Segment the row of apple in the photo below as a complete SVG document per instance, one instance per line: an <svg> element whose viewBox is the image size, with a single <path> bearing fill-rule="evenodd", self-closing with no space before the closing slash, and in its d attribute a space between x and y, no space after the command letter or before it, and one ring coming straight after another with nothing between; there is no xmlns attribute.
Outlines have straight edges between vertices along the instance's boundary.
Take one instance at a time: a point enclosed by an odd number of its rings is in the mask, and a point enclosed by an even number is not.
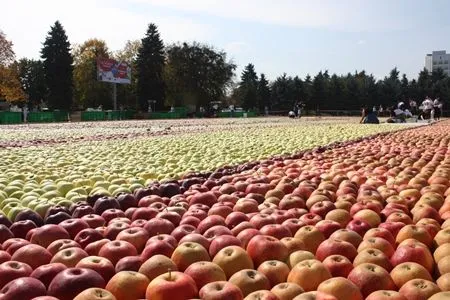
<svg viewBox="0 0 450 300"><path fill-rule="evenodd" d="M0 133L0 148L23 147L46 145L63 144L84 141L107 140L112 140L134 137L151 137L160 135L189 133L198 132L223 131L234 130L242 128L263 127L275 127L293 123L291 119L271 117L270 118L232 119L193 119L188 121L184 120L151 120L98 122L34 124L20 125L13 125L3 126L4 130ZM325 118L318 120L305 118L301 120L301 123L329 124L342 123L346 119L329 119Z"/></svg>
<svg viewBox="0 0 450 300"><path fill-rule="evenodd" d="M45 299L189 299L197 297L204 299L364 299L445 299L445 291L450 291L450 160L448 126L445 122L431 126L375 137L332 149L317 148L291 159L275 158L261 161L250 168L234 174L167 182L113 197L96 193L67 207L53 206L39 214L30 209L18 212L13 223L6 217L0 218L0 299L27 299L47 295Z"/></svg>
<svg viewBox="0 0 450 300"><path fill-rule="evenodd" d="M259 159L282 153L289 153L323 144L352 139L374 133L392 130L396 126L378 127L366 126L359 128L354 125L317 125L311 126L287 125L274 128L259 128L255 127L228 132L217 132L145 139L127 139L123 140L79 143L60 146L47 146L9 150L0 150L0 210L13 220L18 212L26 207L37 211L44 217L46 209L53 205L62 205L68 207L74 202L85 200L89 195L100 194L115 196L121 193L130 193L149 184L156 179L179 178L188 172L213 170L226 164L236 165L244 161Z"/></svg>

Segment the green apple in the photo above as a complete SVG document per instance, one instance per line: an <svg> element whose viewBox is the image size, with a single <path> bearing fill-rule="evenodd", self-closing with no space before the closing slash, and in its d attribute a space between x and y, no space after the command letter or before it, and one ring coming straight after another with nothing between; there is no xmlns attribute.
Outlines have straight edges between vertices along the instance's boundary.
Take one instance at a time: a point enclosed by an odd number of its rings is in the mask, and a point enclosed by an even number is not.
<svg viewBox="0 0 450 300"><path fill-rule="evenodd" d="M22 205L15 207L11 208L7 214L8 219L11 219L9 220L14 221L16 218L17 214L21 212L25 209Z"/></svg>
<svg viewBox="0 0 450 300"><path fill-rule="evenodd" d="M57 190L52 190L54 191L49 191L43 194L42 197L45 198L50 199L48 200L58 197L62 196L61 195Z"/></svg>
<svg viewBox="0 0 450 300"><path fill-rule="evenodd" d="M43 203L39 203L34 209L42 218L44 218L48 209L53 206L53 204L49 202L41 202Z"/></svg>
<svg viewBox="0 0 450 300"><path fill-rule="evenodd" d="M75 188L74 184L71 183L66 181L61 181L57 183L57 189L61 195L65 195L71 190Z"/></svg>
<svg viewBox="0 0 450 300"><path fill-rule="evenodd" d="M21 191L21 187L13 186L7 186L2 190L8 194L6 195L10 195L9 196L13 194L14 192Z"/></svg>

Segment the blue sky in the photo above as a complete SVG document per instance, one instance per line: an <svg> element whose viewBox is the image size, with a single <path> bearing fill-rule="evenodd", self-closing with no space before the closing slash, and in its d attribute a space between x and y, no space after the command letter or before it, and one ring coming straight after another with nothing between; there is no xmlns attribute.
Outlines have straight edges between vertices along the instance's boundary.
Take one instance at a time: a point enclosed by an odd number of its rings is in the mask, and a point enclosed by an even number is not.
<svg viewBox="0 0 450 300"><path fill-rule="evenodd" d="M127 40L141 39L149 22L158 24L164 43L172 43L178 41L197 41L207 43L227 52L229 57L238 65L238 75L247 63L253 63L258 73L264 72L271 80L284 73L305 77L308 73L313 75L322 70L340 74L364 69L378 78L384 77L395 66L410 78L415 78L424 65L424 55L434 50L450 50L450 1L442 0L425 1L411 0L317 0L313 1L293 0L97 0L69 1L65 0L16 0L2 2L2 8L5 12L0 21L0 28L13 43L17 58L25 57L38 58L40 49L51 24L58 19L64 26L72 44L79 44L89 38L105 39L111 50L119 50Z"/></svg>

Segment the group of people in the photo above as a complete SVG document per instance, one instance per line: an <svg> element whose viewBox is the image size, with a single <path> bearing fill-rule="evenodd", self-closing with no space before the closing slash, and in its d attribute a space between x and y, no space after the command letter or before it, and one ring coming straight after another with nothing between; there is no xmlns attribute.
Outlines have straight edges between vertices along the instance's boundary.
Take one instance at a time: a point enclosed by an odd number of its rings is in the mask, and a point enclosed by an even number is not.
<svg viewBox="0 0 450 300"><path fill-rule="evenodd" d="M293 110L289 111L288 115L289 115L290 118L300 118L301 116L302 109L304 108L305 104L301 102L294 104Z"/></svg>
<svg viewBox="0 0 450 300"><path fill-rule="evenodd" d="M389 113L388 123L404 123L407 119L416 117L422 120L439 120L442 116L442 111L443 105L439 98L432 100L428 95L419 107L416 101L411 99L407 102L401 101L396 105L387 109ZM363 107L362 112L362 117L360 123L364 123L379 124L378 116L383 116L384 109L381 105L378 110L375 105L371 111L368 107Z"/></svg>

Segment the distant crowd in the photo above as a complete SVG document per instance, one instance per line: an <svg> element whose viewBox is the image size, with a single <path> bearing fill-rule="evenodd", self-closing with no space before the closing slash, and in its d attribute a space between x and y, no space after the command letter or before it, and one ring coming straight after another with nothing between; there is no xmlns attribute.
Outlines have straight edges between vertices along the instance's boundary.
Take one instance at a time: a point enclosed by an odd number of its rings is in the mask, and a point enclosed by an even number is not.
<svg viewBox="0 0 450 300"><path fill-rule="evenodd" d="M381 105L377 108L375 105L371 110L367 107L363 107L362 112L362 117L360 123L368 123L377 124L379 123L378 116L383 117L388 117L387 123L403 123L409 120L415 121L420 120L430 120L428 121L438 120L442 117L443 105L439 98L433 100L427 96L422 102L420 106L418 106L416 101L412 99L406 102L402 101L398 102L396 105L389 107L385 110Z"/></svg>

